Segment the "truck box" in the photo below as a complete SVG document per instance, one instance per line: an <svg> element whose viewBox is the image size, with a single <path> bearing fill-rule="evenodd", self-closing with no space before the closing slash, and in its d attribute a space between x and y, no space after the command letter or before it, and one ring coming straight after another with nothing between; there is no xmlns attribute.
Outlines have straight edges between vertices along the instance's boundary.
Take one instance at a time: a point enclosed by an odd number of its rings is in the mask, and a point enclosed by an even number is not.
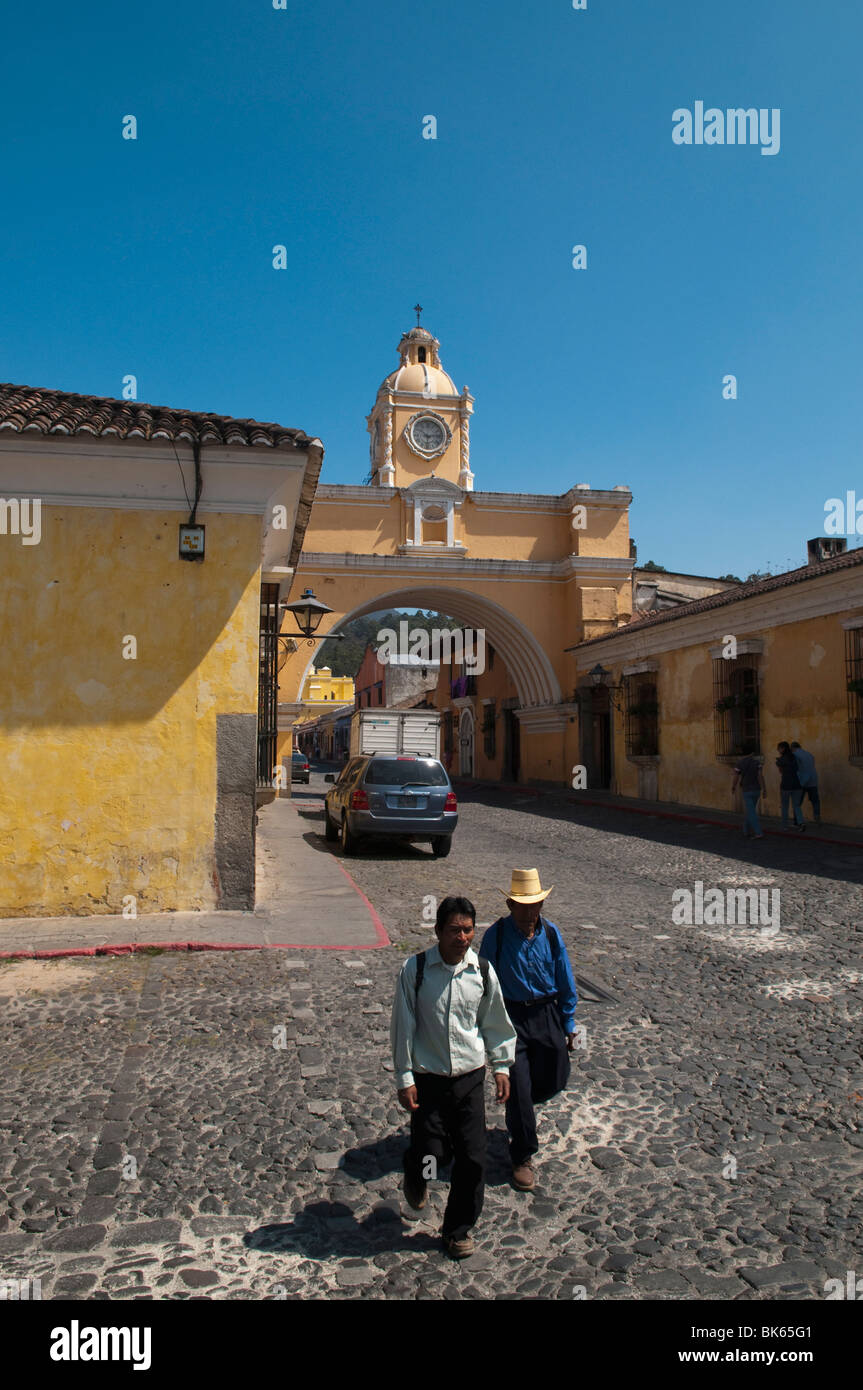
<svg viewBox="0 0 863 1390"><path fill-rule="evenodd" d="M350 757L379 753L394 754L413 754L423 757L440 758L440 712L433 710L401 710L382 708L373 710L369 708L356 711L351 720L350 741Z"/></svg>

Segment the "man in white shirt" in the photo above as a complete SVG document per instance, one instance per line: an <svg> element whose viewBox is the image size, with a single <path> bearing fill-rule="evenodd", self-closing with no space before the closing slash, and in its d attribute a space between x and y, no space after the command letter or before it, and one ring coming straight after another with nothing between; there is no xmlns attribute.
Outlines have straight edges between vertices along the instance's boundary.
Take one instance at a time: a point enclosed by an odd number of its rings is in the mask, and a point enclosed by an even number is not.
<svg viewBox="0 0 863 1390"><path fill-rule="evenodd" d="M484 1086L486 1056L493 1070L498 1104L505 1104L509 1095L509 1069L515 1059L516 1033L506 1011L495 970L470 949L475 929L475 908L465 897L446 897L438 907L435 930L439 945L407 960L398 978L392 1014L391 1037L399 1103L411 1114L411 1144L405 1155L404 1198L417 1211L427 1202L427 1180L454 1155L450 1192L442 1226L443 1247L456 1259L472 1254L473 1242L468 1233L480 1215L483 1203L487 1137Z"/></svg>

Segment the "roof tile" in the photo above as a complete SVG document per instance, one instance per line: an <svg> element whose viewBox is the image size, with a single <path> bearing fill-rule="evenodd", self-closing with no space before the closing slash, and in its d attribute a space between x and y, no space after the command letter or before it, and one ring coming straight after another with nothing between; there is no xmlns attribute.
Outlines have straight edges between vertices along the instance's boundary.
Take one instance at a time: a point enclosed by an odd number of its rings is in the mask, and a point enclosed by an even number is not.
<svg viewBox="0 0 863 1390"><path fill-rule="evenodd" d="M71 393L0 382L0 432L21 433L33 432L48 435L85 435L131 439L183 441L191 443L305 449L312 441L303 431L272 423L152 405L147 403Z"/></svg>

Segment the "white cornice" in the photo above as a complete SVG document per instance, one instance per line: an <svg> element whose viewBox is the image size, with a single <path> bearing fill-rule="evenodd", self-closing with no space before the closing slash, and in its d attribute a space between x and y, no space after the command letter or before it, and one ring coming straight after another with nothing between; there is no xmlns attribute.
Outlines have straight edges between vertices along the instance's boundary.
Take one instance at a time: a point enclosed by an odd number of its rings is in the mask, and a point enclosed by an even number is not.
<svg viewBox="0 0 863 1390"><path fill-rule="evenodd" d="M632 502L631 492L617 492L610 490L577 491L571 489L561 495L530 494L476 491L470 493L471 500L479 509L499 511L535 511L569 515L576 504L585 506L589 512L591 508L625 511Z"/></svg>
<svg viewBox="0 0 863 1390"><path fill-rule="evenodd" d="M557 705L536 708L516 709L515 714L520 726L528 733L560 732L568 722L568 708Z"/></svg>
<svg viewBox="0 0 863 1390"><path fill-rule="evenodd" d="M465 395L454 395L450 394L438 395L434 393L418 392L412 392L391 388L387 390L394 406L415 407L417 403L427 403L434 402L436 409L458 412L459 408L465 403Z"/></svg>
<svg viewBox="0 0 863 1390"><path fill-rule="evenodd" d="M816 576L764 594L747 597L690 616L682 614L667 622L646 627L639 623L583 648L578 646L566 649L575 656L578 670L588 669L597 661L614 662L672 651L691 646L717 643L730 632L739 639L756 638L776 627L820 617L828 617L859 607L863 598L863 568L853 568Z"/></svg>
<svg viewBox="0 0 863 1390"><path fill-rule="evenodd" d="M399 555L420 555L432 558L436 556L451 556L462 557L468 554L465 547L460 545L446 546L439 544L428 543L421 545L416 545L408 543L399 546Z"/></svg>
<svg viewBox="0 0 863 1390"><path fill-rule="evenodd" d="M406 553L394 555L358 555L347 553L306 552L300 557L298 571L328 574L340 571L372 576L394 572L407 575L417 572L428 572L438 577L469 577L474 580L487 577L502 581L524 582L557 581L589 578L628 579L633 561L613 558L568 556L558 561L535 561L455 557L450 553L433 552L410 553L421 549L412 547Z"/></svg>
<svg viewBox="0 0 863 1390"><path fill-rule="evenodd" d="M0 437L0 496L39 498L44 507L84 508L173 513L184 520L189 516L195 486L192 450L187 444L137 444L117 439L33 437L27 439ZM322 446L312 439L307 449L241 448L202 444L200 456L203 491L196 511L201 518L214 513L262 517L261 558L266 570L284 569L295 563L304 537L322 459ZM275 529L276 507L284 507L285 528Z"/></svg>
<svg viewBox="0 0 863 1390"><path fill-rule="evenodd" d="M625 511L631 503L632 494L604 491L577 492L572 489L560 496L555 495L470 491L459 489L471 503L481 510L515 513L535 512L570 516L574 504L584 505L588 511L592 508ZM336 503L344 501L366 502L371 505L388 505L394 495L405 493L424 480L420 479L399 488L382 488L369 485L352 485L324 484L319 486L316 495L316 503Z"/></svg>
<svg viewBox="0 0 863 1390"><path fill-rule="evenodd" d="M157 465L168 462L177 470L177 455L184 466L192 460L191 445L185 440L176 440L176 452L170 441L162 439L153 441L84 435L70 436L4 432L0 434L0 467L5 455L18 453L52 460L63 459L67 465L82 460L110 461L116 466L129 459L139 465ZM202 465L207 462L223 466L282 469L295 466L306 457L306 449L262 444L252 445L225 445L205 441L201 446ZM310 444L322 445L319 440L311 440Z"/></svg>
<svg viewBox="0 0 863 1390"><path fill-rule="evenodd" d="M736 655L746 655L751 654L762 655L764 650L764 640L760 637L736 639ZM726 643L721 643L709 649L709 654L712 659L725 659Z"/></svg>
<svg viewBox="0 0 863 1390"><path fill-rule="evenodd" d="M659 670L659 663L654 660L645 660L622 667L622 675L628 676L646 673L655 672Z"/></svg>

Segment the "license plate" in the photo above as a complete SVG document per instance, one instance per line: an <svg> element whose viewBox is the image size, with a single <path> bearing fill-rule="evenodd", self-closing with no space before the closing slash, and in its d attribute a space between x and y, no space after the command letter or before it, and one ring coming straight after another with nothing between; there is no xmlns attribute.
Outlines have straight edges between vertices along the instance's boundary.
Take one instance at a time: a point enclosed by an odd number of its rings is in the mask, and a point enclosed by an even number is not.
<svg viewBox="0 0 863 1390"><path fill-rule="evenodd" d="M403 807L416 807L418 800L416 797L408 795L403 795L397 799L397 804Z"/></svg>

